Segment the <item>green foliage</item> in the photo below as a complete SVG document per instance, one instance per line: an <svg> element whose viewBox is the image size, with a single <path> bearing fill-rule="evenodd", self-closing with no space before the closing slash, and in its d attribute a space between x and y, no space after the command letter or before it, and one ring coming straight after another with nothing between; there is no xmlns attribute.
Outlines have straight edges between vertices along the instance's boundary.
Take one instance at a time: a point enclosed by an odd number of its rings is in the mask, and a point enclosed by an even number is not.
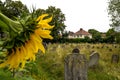
<svg viewBox="0 0 120 80"><path fill-rule="evenodd" d="M13 48L15 51L16 47L18 47L22 45L24 45L25 41L29 40L30 38L30 34L34 33L34 30L37 29L36 25L38 24L35 22L36 18L37 17L33 14L23 17L25 18L25 20L23 19L18 20L20 21L16 21L12 20L1 13L0 14L0 22L3 22L1 23L0 24L1 31L2 31L7 34L8 34L8 36L6 40L4 41L3 46L2 44L3 49L7 49L9 53L11 53Z"/></svg>
<svg viewBox="0 0 120 80"><path fill-rule="evenodd" d="M116 34L116 42L120 44L120 32L119 32L117 33Z"/></svg>
<svg viewBox="0 0 120 80"><path fill-rule="evenodd" d="M63 34L65 27L66 27L64 23L65 19L65 16L62 12L60 8L56 8L51 6L47 8L49 9L46 10L46 12L53 15L53 19L51 23L49 23L55 26L52 31L52 34L51 34L55 39L59 39L61 36L61 34Z"/></svg>
<svg viewBox="0 0 120 80"><path fill-rule="evenodd" d="M12 40L16 35L17 37L18 33L20 33L22 29L22 27L21 27L19 22L11 20L12 19L16 20L17 19L18 21L18 18L15 17L19 17L19 18L24 16L25 17L24 15L29 13L29 11L26 6L27 5L25 5L21 3L23 2L19 1L6 0L3 2L0 0L0 14L1 15L1 11L5 16L6 14L7 17L3 16L3 15L1 16L0 16L0 23L1 23L0 26L0 30L1 38L8 37L3 40L6 41L10 42L12 43L8 44L4 44L4 45L8 45L8 49L9 48L13 47L14 43L12 42L11 42L11 38ZM8 17L9 17L10 18L6 18ZM2 39L0 39L2 40L4 39Z"/></svg>
<svg viewBox="0 0 120 80"><path fill-rule="evenodd" d="M95 71L89 70L88 75L88 79L91 80L120 80L118 78L111 75L109 75L104 72L99 71Z"/></svg>
<svg viewBox="0 0 120 80"><path fill-rule="evenodd" d="M114 37L115 33L114 28L112 28L108 30L106 34L106 36L112 36L113 35Z"/></svg>
<svg viewBox="0 0 120 80"><path fill-rule="evenodd" d="M115 42L115 35L116 37L114 29L112 29L114 28L110 29L107 31L106 36L107 42L111 43Z"/></svg>
<svg viewBox="0 0 120 80"><path fill-rule="evenodd" d="M23 2L19 1L5 0L5 2L0 2L0 11L8 17L12 19L15 19L15 17L19 17L23 15L25 13L29 13L29 11L26 6L27 5L25 5L21 3Z"/></svg>
<svg viewBox="0 0 120 80"><path fill-rule="evenodd" d="M5 70L1 69L0 70L0 80L16 80L11 77L11 73Z"/></svg>
<svg viewBox="0 0 120 80"><path fill-rule="evenodd" d="M93 41L94 39L95 41L96 42L100 42L101 38L101 36L100 32L94 29L89 29L88 32L92 34Z"/></svg>
<svg viewBox="0 0 120 80"><path fill-rule="evenodd" d="M111 17L111 24L110 24L113 28L118 27L120 26L120 15L119 17L120 13L120 1L118 0L110 0L109 3L108 9L110 17ZM119 43L120 43L120 37L118 36L117 35L120 34L116 32L115 36L116 35L116 42Z"/></svg>
<svg viewBox="0 0 120 80"><path fill-rule="evenodd" d="M120 13L120 1L118 0L109 0L109 4L108 8L109 14L110 15L112 24L111 25L112 27L116 27L120 26L120 15L119 17Z"/></svg>
<svg viewBox="0 0 120 80"><path fill-rule="evenodd" d="M40 14L47 13L53 16L53 18L51 22L50 21L50 25L54 25L55 26L52 30L51 36L52 35L54 37L54 41L56 41L62 37L66 37L67 36L62 36L62 34L66 35L65 29L66 25L64 24L65 18L65 16L62 12L60 8L55 8L57 7L49 6L51 7L47 7L49 8L45 10L43 9L37 9L36 11L36 15L39 16Z"/></svg>

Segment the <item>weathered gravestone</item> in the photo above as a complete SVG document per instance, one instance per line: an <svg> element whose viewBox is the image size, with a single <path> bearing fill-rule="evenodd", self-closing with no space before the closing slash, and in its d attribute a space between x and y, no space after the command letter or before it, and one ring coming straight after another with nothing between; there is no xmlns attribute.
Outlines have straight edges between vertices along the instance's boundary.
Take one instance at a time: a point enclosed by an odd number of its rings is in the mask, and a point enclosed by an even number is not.
<svg viewBox="0 0 120 80"><path fill-rule="evenodd" d="M111 59L111 63L118 63L119 61L119 55L117 54L113 54Z"/></svg>
<svg viewBox="0 0 120 80"><path fill-rule="evenodd" d="M117 48L117 46L113 46L116 48Z"/></svg>
<svg viewBox="0 0 120 80"><path fill-rule="evenodd" d="M97 50L98 49L101 47L97 46Z"/></svg>
<svg viewBox="0 0 120 80"><path fill-rule="evenodd" d="M103 46L100 48L104 48L104 44Z"/></svg>
<svg viewBox="0 0 120 80"><path fill-rule="evenodd" d="M92 50L94 47L95 46L92 46Z"/></svg>
<svg viewBox="0 0 120 80"><path fill-rule="evenodd" d="M74 50L73 48L72 54L68 55L65 59L65 80L87 80L87 69L88 67L87 60L84 54L79 54L79 49L75 48Z"/></svg>
<svg viewBox="0 0 120 80"><path fill-rule="evenodd" d="M89 61L88 66L91 67L95 65L98 65L99 64L99 60L100 56L97 52L92 52L94 53L90 54L90 58Z"/></svg>
<svg viewBox="0 0 120 80"><path fill-rule="evenodd" d="M109 51L112 52L112 49L110 47Z"/></svg>
<svg viewBox="0 0 120 80"><path fill-rule="evenodd" d="M88 50L90 47L90 45L87 45Z"/></svg>

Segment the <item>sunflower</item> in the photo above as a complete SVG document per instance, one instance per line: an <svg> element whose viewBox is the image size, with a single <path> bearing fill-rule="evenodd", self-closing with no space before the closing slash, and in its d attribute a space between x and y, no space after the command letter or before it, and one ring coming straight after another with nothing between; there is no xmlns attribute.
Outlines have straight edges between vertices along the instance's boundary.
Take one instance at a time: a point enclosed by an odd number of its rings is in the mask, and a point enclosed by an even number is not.
<svg viewBox="0 0 120 80"><path fill-rule="evenodd" d="M44 53L45 53L45 49L42 43L43 42L43 38L52 39L54 38L49 34L51 33L50 28L51 30L54 26L49 25L49 21L50 23L52 19L52 17L46 18L44 17L48 17L48 14L44 14L40 16L34 21L32 21L32 23L27 22L29 23L29 27L27 24L27 27L23 26L20 28L24 28L20 30L22 31L19 31L19 33L9 41L5 42L8 44L4 45L6 48L7 49L7 53L6 51L7 56L6 60L2 63L1 62L0 67L10 66L9 67L9 69L18 69L20 66L20 68L24 68L25 64L27 60L34 61L35 61L36 57L35 55L37 54L38 50L40 50ZM11 43L13 43L11 47L9 48L6 47L7 46L9 46L7 45ZM13 28L17 30L17 29L12 26ZM25 24L20 24L23 25Z"/></svg>

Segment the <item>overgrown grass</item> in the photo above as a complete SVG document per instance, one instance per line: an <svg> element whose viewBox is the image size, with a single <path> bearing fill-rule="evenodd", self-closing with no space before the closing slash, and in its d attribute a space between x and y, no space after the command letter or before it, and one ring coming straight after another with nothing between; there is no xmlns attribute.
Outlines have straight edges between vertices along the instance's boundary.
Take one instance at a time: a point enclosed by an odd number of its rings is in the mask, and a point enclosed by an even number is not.
<svg viewBox="0 0 120 80"><path fill-rule="evenodd" d="M120 80L120 61L118 64L112 63L111 62L111 58L112 54L119 54L120 57L120 45L118 44L87 44L89 43L81 44L71 44L65 43L67 44L49 44L46 51L46 54L42 54L40 51L38 54L35 62L32 62L27 64L24 71L22 71L22 74L24 75L16 75L16 77L14 78L11 77L11 75L10 71L3 71L3 69L0 69L0 80L2 79L3 80L64 80L64 59L69 53L70 55L74 47L75 48L79 48L81 54L85 54L86 55L88 60L89 60L89 56L93 50L99 53L100 55L99 65L94 67L95 68L89 68L88 71L88 80ZM8 79L7 78L8 76Z"/></svg>

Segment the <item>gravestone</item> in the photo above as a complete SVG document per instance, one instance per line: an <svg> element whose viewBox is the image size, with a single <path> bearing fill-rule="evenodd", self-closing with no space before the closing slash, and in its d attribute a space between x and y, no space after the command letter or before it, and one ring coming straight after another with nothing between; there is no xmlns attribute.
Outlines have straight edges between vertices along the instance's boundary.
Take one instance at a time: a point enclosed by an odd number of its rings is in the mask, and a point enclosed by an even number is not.
<svg viewBox="0 0 120 80"><path fill-rule="evenodd" d="M116 48L117 48L117 46L113 46Z"/></svg>
<svg viewBox="0 0 120 80"><path fill-rule="evenodd" d="M92 46L92 50L94 47L95 46Z"/></svg>
<svg viewBox="0 0 120 80"><path fill-rule="evenodd" d="M106 46L107 49L110 47Z"/></svg>
<svg viewBox="0 0 120 80"><path fill-rule="evenodd" d="M110 47L109 51L112 52L112 49Z"/></svg>
<svg viewBox="0 0 120 80"><path fill-rule="evenodd" d="M103 46L100 48L104 48L104 44Z"/></svg>
<svg viewBox="0 0 120 80"><path fill-rule="evenodd" d="M93 49L90 53L91 54L95 52Z"/></svg>
<svg viewBox="0 0 120 80"><path fill-rule="evenodd" d="M87 45L88 50L90 47L90 45Z"/></svg>
<svg viewBox="0 0 120 80"><path fill-rule="evenodd" d="M117 54L113 54L112 56L111 63L118 63L119 61L119 55Z"/></svg>
<svg viewBox="0 0 120 80"><path fill-rule="evenodd" d="M99 49L98 45L97 48L98 49Z"/></svg>
<svg viewBox="0 0 120 80"><path fill-rule="evenodd" d="M100 56L97 52L92 52L94 53L90 54L90 58L89 61L88 66L91 67L95 65L98 65L99 64L99 60Z"/></svg>
<svg viewBox="0 0 120 80"><path fill-rule="evenodd" d="M86 56L83 54L79 54L79 49L75 48L74 50L73 48L72 54L69 54L65 59L65 80L87 80L87 70L88 66Z"/></svg>

